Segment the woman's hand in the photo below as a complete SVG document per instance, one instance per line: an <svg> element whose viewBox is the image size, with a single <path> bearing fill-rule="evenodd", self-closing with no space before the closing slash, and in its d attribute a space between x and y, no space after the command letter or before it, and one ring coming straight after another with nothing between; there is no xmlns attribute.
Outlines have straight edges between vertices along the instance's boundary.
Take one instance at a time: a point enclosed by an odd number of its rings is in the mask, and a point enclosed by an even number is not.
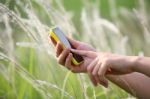
<svg viewBox="0 0 150 99"><path fill-rule="evenodd" d="M106 74L112 74L116 75L119 74L117 75L127 74L133 72L134 60L136 59L132 56L133 57L129 56L125 56L119 55L108 53L100 53L91 51L87 51L75 50L72 49L71 51L74 53L78 54L84 57L89 57L93 56L93 61L88 65L87 70L88 74L89 74L95 77L96 81L105 86L106 87L108 86L108 82L106 78L105 77Z"/></svg>
<svg viewBox="0 0 150 99"><path fill-rule="evenodd" d="M64 66L70 70L75 73L80 73L87 72L87 66L92 62L94 57L97 57L92 55L88 57L83 57L84 61L83 63L78 66L73 65L71 62L72 57L72 53L70 53L70 49L64 49L64 51L60 42L56 43L53 39L53 38L50 37L50 41L52 42L55 47L56 55L58 63L62 65L63 66ZM74 48L78 50L91 51L95 52L95 49L88 45L88 44L74 40L70 38L68 38L69 41ZM98 82L96 80L90 73L89 76L93 84L96 86Z"/></svg>
<svg viewBox="0 0 150 99"><path fill-rule="evenodd" d="M64 66L65 66L70 70L75 73L79 73L86 72L87 70L87 65L89 65L89 63L94 59L92 58L96 56L91 57L90 55L90 57L86 57L84 58L84 62L80 65L79 66L75 66L75 65L71 63L71 59L73 56L71 52L70 54L70 49L63 49L62 44L61 46L61 42L56 43L51 37L52 44L53 43L55 46L56 55L58 63ZM74 40L70 38L68 38L68 39L70 43L73 47L74 49L88 51L95 51L95 49L85 43Z"/></svg>
<svg viewBox="0 0 150 99"><path fill-rule="evenodd" d="M111 74L124 74L132 72L132 69L129 67L132 67L132 61L133 59L131 57L118 55L107 53L99 53L95 51L92 47L82 42L77 41L69 38L68 39L71 44L75 49L76 50L70 49L65 49L64 51L60 42L59 43L53 42L55 41L51 38L52 43L55 45L56 55L59 64L60 64L64 66L70 70L75 73L81 73L86 72L88 73L90 78L92 82L95 86L99 83L106 87L108 86L108 82L105 77L105 75L106 73ZM77 66L75 66L71 63L72 53L70 53L70 50L74 53L81 55L83 57L84 61L81 65Z"/></svg>

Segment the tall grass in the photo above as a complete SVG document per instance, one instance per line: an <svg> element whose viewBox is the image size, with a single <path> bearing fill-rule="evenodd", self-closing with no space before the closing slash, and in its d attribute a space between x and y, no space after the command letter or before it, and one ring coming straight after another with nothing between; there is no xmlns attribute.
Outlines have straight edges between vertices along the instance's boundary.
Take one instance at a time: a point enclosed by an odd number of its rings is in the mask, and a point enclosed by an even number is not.
<svg viewBox="0 0 150 99"><path fill-rule="evenodd" d="M0 98L5 99L48 99L89 99L97 99L95 98L107 99L134 98L116 86L111 83L110 87L106 89L100 86L96 88L92 86L92 85L85 74L74 74L70 72L61 66L56 62L55 53L52 44L49 44L48 38L48 34L49 28L55 25L59 26L63 30L66 35L73 37L78 40L89 43L99 51L107 51L127 55L143 55L150 56L149 48L150 44L149 38L150 33L149 26L149 15L146 4L144 0L138 0L137 6L130 10L124 7L117 7L117 1L113 0L107 0L107 4L111 13L109 13L110 19L101 16L101 10L99 10L99 6L102 6L101 2L97 0L93 2L89 1L83 0L82 4L81 9L78 13L80 17L78 21L74 21L75 11L67 11L63 3L65 2L57 0L56 1L44 0L23 0L21 1L17 0L13 2L10 0L1 1L0 8L0 86Z"/></svg>

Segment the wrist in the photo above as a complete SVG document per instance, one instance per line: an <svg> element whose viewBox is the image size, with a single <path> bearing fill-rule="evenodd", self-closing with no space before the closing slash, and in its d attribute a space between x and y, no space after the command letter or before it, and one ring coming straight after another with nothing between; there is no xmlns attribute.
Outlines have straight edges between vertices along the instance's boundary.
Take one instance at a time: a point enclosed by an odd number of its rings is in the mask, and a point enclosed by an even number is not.
<svg viewBox="0 0 150 99"><path fill-rule="evenodd" d="M143 58L140 56L132 56L132 60L131 58L132 62L132 69L134 72L138 72L139 65L139 61Z"/></svg>

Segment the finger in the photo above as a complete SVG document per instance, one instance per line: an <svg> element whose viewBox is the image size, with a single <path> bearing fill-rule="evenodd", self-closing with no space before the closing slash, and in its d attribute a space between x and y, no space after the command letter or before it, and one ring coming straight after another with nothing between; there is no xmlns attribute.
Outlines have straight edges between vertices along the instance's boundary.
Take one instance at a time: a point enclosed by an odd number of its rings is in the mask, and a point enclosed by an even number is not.
<svg viewBox="0 0 150 99"><path fill-rule="evenodd" d="M48 37L48 42L51 43L52 42L51 39L50 34Z"/></svg>
<svg viewBox="0 0 150 99"><path fill-rule="evenodd" d="M56 51L56 57L60 57L58 56L62 53L63 49L62 46L60 42L59 41L56 45L55 49Z"/></svg>
<svg viewBox="0 0 150 99"><path fill-rule="evenodd" d="M94 77L90 74L88 74L91 81L94 86L97 86L98 84L98 83L95 78L96 77Z"/></svg>
<svg viewBox="0 0 150 99"><path fill-rule="evenodd" d="M69 69L70 69L69 66L71 66L71 60L73 56L72 53L69 53L68 57L66 59L65 66Z"/></svg>
<svg viewBox="0 0 150 99"><path fill-rule="evenodd" d="M98 75L100 80L105 83L105 86L108 87L108 82L106 78L105 79L105 74L107 70L107 64L106 63L102 63L99 70L98 71Z"/></svg>
<svg viewBox="0 0 150 99"><path fill-rule="evenodd" d="M104 83L103 81L99 80L99 84L100 84L106 88L108 88L108 83Z"/></svg>
<svg viewBox="0 0 150 99"><path fill-rule="evenodd" d="M90 74L92 74L93 69L95 65L96 65L98 61L98 57L96 58L95 58L93 62L87 67L87 72Z"/></svg>
<svg viewBox="0 0 150 99"><path fill-rule="evenodd" d="M96 81L97 82L101 84L102 84L99 79L98 75L92 75Z"/></svg>
<svg viewBox="0 0 150 99"><path fill-rule="evenodd" d="M91 75L97 84L98 86L98 83L102 85L106 88L107 86L104 82L99 79L98 75L95 76Z"/></svg>
<svg viewBox="0 0 150 99"><path fill-rule="evenodd" d="M98 72L101 64L102 63L98 61L96 65L95 67L94 65L94 68L92 72L92 74L95 78L97 82L98 82L105 87L105 83L99 79Z"/></svg>
<svg viewBox="0 0 150 99"><path fill-rule="evenodd" d="M106 88L108 87L108 82L104 82L104 81L100 79L98 75L93 76L92 74L92 76L95 78L96 82L97 82L102 85Z"/></svg>
<svg viewBox="0 0 150 99"><path fill-rule="evenodd" d="M101 62L99 61L98 61L92 72L93 77L94 76L98 75L98 71L100 67Z"/></svg>
<svg viewBox="0 0 150 99"><path fill-rule="evenodd" d="M79 50L71 49L72 52L79 55L84 56L90 57L96 54L96 53L91 51Z"/></svg>
<svg viewBox="0 0 150 99"><path fill-rule="evenodd" d="M72 52L76 54L85 56L88 52L89 51L79 50L71 49Z"/></svg>
<svg viewBox="0 0 150 99"><path fill-rule="evenodd" d="M49 36L51 41L52 42L55 47L57 43L56 41L55 41L53 37Z"/></svg>
<svg viewBox="0 0 150 99"><path fill-rule="evenodd" d="M99 57L95 58L95 60L88 66L87 71L92 82L95 86L97 86L99 82L98 77L92 75L92 72L94 67L97 63L98 62L98 58Z"/></svg>
<svg viewBox="0 0 150 99"><path fill-rule="evenodd" d="M73 47L76 48L82 43L78 41L70 38L68 36L67 38Z"/></svg>
<svg viewBox="0 0 150 99"><path fill-rule="evenodd" d="M62 65L66 64L65 63L66 58L68 55L70 51L69 49L65 49L65 51L64 49L58 58L58 63Z"/></svg>
<svg viewBox="0 0 150 99"><path fill-rule="evenodd" d="M81 72L81 68L76 66L72 65L72 63L71 59L73 58L73 54L71 53L69 53L68 58L67 56L65 64L66 68L67 68L74 73L80 73Z"/></svg>
<svg viewBox="0 0 150 99"><path fill-rule="evenodd" d="M80 68L82 67L76 66L70 65L72 66L67 67L74 73L78 73L85 72Z"/></svg>

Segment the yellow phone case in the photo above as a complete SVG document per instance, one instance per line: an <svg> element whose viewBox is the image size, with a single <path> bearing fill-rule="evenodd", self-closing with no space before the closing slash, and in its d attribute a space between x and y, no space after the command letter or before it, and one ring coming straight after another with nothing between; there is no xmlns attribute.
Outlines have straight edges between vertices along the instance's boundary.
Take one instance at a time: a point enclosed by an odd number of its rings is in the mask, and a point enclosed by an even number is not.
<svg viewBox="0 0 150 99"><path fill-rule="evenodd" d="M55 33L53 30L54 29L59 28L57 27L53 27L55 28L51 28L50 31L50 35L56 42L60 42L63 44L63 49L65 49L66 48L64 44L64 42L61 42L60 39ZM74 58L71 59L71 60L74 65L80 65L82 62L83 61L79 62Z"/></svg>

